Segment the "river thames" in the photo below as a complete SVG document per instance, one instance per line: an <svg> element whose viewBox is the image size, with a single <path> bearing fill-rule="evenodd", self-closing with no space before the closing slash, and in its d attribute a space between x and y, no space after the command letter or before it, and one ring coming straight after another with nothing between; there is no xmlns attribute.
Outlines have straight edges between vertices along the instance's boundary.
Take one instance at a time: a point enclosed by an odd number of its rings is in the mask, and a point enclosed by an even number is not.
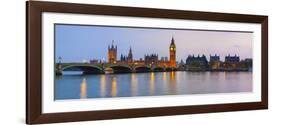
<svg viewBox="0 0 281 125"><path fill-rule="evenodd" d="M100 98L124 97L143 96L151 96L172 95L195 94L205 94L224 93L247 92L251 92L253 87L252 82L252 72L197 72L178 71L174 72L159 72L139 73L117 74L84 75L80 74L67 74L60 76L56 76L55 83L55 100L70 99Z"/></svg>

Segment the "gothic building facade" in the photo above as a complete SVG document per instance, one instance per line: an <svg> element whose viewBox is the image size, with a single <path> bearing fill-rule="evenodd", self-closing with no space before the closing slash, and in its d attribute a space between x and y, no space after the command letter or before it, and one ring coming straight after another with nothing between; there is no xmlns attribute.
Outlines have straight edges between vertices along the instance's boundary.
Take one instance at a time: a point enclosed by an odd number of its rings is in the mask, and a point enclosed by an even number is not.
<svg viewBox="0 0 281 125"><path fill-rule="evenodd" d="M117 45L113 46L115 45L113 45L114 41L112 41L112 45L110 46L109 44L108 49L108 63L116 63L117 59Z"/></svg>
<svg viewBox="0 0 281 125"><path fill-rule="evenodd" d="M144 61L146 65L151 64L157 64L158 62L158 55L156 54L152 54L148 55L145 55L144 57Z"/></svg>
<svg viewBox="0 0 281 125"><path fill-rule="evenodd" d="M117 60L117 46L113 44L108 46L108 63L120 63L125 64L123 63L130 64L141 64L152 65L156 65L160 66L176 68L177 67L176 60L176 47L174 38L172 36L171 42L169 48L169 58L170 56L169 60L168 57L161 57L161 59L159 59L158 54L148 54L144 55L144 59L142 60L143 59L138 60L134 60L133 55L132 49L131 46L127 55L121 54L120 59L121 60Z"/></svg>
<svg viewBox="0 0 281 125"><path fill-rule="evenodd" d="M127 56L122 54L121 53L120 60L119 62L124 63L133 63L134 62L133 57L132 50L130 46L129 52Z"/></svg>
<svg viewBox="0 0 281 125"><path fill-rule="evenodd" d="M194 70L203 70L207 69L209 65L208 64L208 63L207 59L205 55L199 56L199 54L196 58L193 54L192 56L190 55L189 55L186 60L186 64L189 69Z"/></svg>
<svg viewBox="0 0 281 125"><path fill-rule="evenodd" d="M130 47L128 55L128 62L131 63L133 62L133 56L131 47Z"/></svg>
<svg viewBox="0 0 281 125"><path fill-rule="evenodd" d="M210 62L213 62L220 61L220 55L219 57L216 53L214 56L210 55Z"/></svg>
<svg viewBox="0 0 281 125"><path fill-rule="evenodd" d="M227 56L225 56L225 62L228 63L236 63L240 62L240 57L236 55L234 56L230 56L230 54Z"/></svg>
<svg viewBox="0 0 281 125"><path fill-rule="evenodd" d="M224 67L226 69L236 69L240 67L241 67L242 62L241 64L240 61L240 57L236 55L232 56L230 54L227 56L225 56L225 60L223 68Z"/></svg>
<svg viewBox="0 0 281 125"><path fill-rule="evenodd" d="M215 54L214 56L210 55L210 59L209 64L210 69L215 70L219 70L221 68L222 62L220 60L220 56L219 56Z"/></svg>

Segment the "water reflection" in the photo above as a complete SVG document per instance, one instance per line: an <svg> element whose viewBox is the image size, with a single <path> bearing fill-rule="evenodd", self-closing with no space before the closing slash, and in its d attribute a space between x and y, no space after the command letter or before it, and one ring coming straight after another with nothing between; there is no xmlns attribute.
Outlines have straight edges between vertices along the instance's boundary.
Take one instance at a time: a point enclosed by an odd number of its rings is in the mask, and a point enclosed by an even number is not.
<svg viewBox="0 0 281 125"><path fill-rule="evenodd" d="M166 82L167 76L166 77L166 72L163 72L163 81Z"/></svg>
<svg viewBox="0 0 281 125"><path fill-rule="evenodd" d="M150 95L154 95L155 84L154 86L155 82L155 76L154 72L151 72L150 75L150 81L149 85L150 83L149 87L150 91Z"/></svg>
<svg viewBox="0 0 281 125"><path fill-rule="evenodd" d="M106 76L105 75L101 75L100 82L100 95L101 97L105 97L106 95Z"/></svg>
<svg viewBox="0 0 281 125"><path fill-rule="evenodd" d="M87 98L87 85L86 78L83 78L83 79L80 85L80 98L83 99Z"/></svg>
<svg viewBox="0 0 281 125"><path fill-rule="evenodd" d="M182 72L178 71L176 72L158 72L142 73L122 74L100 75L67 75L56 77L55 88L55 100L64 99L73 99L98 98L119 97L148 96L169 95L182 94L198 94L219 93L242 92L252 92L252 72L241 72L237 73L233 72L208 72L204 73L198 72Z"/></svg>
<svg viewBox="0 0 281 125"><path fill-rule="evenodd" d="M226 72L224 73L225 77L226 80L235 79L239 79L242 78L238 75L244 72Z"/></svg>
<svg viewBox="0 0 281 125"><path fill-rule="evenodd" d="M111 83L111 95L112 97L116 97L117 93L117 82L116 77L113 77Z"/></svg>
<svg viewBox="0 0 281 125"><path fill-rule="evenodd" d="M136 96L138 92L138 82L136 76L136 74L134 73L132 74L131 75L131 94L132 96Z"/></svg>
<svg viewBox="0 0 281 125"><path fill-rule="evenodd" d="M169 90L169 94L176 94L176 85L175 72L173 71L168 73L170 74L170 75L169 88L168 86Z"/></svg>
<svg viewBox="0 0 281 125"><path fill-rule="evenodd" d="M170 73L170 80L173 81L175 80L175 72L173 71L171 72Z"/></svg>

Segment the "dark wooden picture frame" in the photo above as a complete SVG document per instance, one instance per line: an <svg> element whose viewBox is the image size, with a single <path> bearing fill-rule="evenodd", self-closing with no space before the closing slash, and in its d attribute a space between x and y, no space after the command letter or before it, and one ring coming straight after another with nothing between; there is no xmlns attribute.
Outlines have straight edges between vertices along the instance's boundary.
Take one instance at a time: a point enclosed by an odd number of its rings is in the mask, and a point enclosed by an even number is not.
<svg viewBox="0 0 281 125"><path fill-rule="evenodd" d="M26 46L27 44L26 53L26 119L26 123L29 124L65 122L84 121L89 120L116 119L125 118L157 116L191 114L215 112L236 111L248 110L267 109L268 107L268 16L251 15L218 13L208 12L188 11L142 8L94 5L84 4L63 3L49 2L27 1L26 4ZM66 13L87 14L110 15L118 16L141 17L175 19L201 20L208 21L232 22L253 23L261 24L262 48L261 54L262 58L261 66L262 74L261 80L262 88L261 92L262 96L261 102L234 103L228 104L218 104L204 105L184 106L167 107L149 108L127 109L93 111L89 111L60 113L47 113L49 114L42 113L42 37L42 12L55 12Z"/></svg>

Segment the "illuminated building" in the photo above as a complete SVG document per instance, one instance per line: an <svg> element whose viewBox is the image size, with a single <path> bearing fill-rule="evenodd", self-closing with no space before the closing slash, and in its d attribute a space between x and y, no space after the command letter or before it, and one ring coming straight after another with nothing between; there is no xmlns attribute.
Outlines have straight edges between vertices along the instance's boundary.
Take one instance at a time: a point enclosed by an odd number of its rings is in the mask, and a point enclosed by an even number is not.
<svg viewBox="0 0 281 125"><path fill-rule="evenodd" d="M221 68L222 62L220 60L220 56L219 56L215 54L214 56L210 55L210 60L209 65L211 70L217 70Z"/></svg>
<svg viewBox="0 0 281 125"><path fill-rule="evenodd" d="M240 64L239 66L240 63L239 64L240 61L240 57L236 55L234 56L230 56L230 54L227 56L225 56L224 68L227 69L236 69L240 67Z"/></svg>
<svg viewBox="0 0 281 125"><path fill-rule="evenodd" d="M160 60L158 54L148 54L144 55L144 58L139 60L134 60L133 58L133 54L131 46L127 55L121 54L120 59L121 60L117 60L117 48L116 44L115 47L113 44L108 46L108 63L111 64L115 63L126 64L138 64L155 65L159 66L175 68L177 66L176 61L176 47L174 38L172 36L172 39L169 48L170 59L168 61L168 57L161 57L161 59Z"/></svg>
<svg viewBox="0 0 281 125"><path fill-rule="evenodd" d="M114 48L113 42L115 41L112 41L112 45L110 46L109 44L108 49L108 63L116 63L117 57L117 48L116 44Z"/></svg>
<svg viewBox="0 0 281 125"><path fill-rule="evenodd" d="M176 46L174 42L174 38L172 37L171 43L169 48L170 56L170 62L169 66L172 67L176 67Z"/></svg>

